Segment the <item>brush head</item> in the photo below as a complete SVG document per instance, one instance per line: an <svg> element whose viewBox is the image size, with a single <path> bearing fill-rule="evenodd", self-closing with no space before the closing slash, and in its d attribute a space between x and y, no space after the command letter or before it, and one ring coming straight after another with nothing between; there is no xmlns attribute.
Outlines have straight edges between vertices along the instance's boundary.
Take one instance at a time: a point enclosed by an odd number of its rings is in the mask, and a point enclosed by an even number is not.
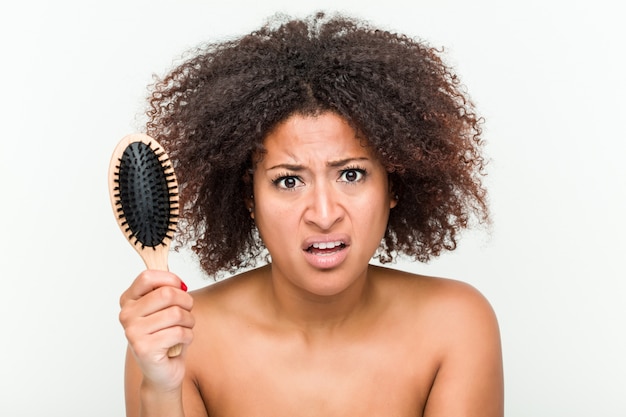
<svg viewBox="0 0 626 417"><path fill-rule="evenodd" d="M178 185L172 165L165 151L154 139L142 134L126 136L118 145L111 160L110 175L110 192L114 211L120 227L130 242L139 251L149 248L168 247L174 233L178 219Z"/></svg>
<svg viewBox="0 0 626 417"><path fill-rule="evenodd" d="M142 142L133 142L126 147L120 159L118 179L119 216L124 217L127 226L135 240L135 244L150 247L161 246L166 239L172 239L173 227L174 222L170 215L172 207L170 186L172 182L173 172L165 172L169 165L163 167L163 161L159 159L163 154L156 154L150 146Z"/></svg>

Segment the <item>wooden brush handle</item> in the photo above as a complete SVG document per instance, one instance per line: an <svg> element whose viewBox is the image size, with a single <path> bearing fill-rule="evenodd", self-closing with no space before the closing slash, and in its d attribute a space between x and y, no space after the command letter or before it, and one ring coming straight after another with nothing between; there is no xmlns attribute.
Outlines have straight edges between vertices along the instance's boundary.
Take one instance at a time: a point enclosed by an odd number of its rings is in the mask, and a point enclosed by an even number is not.
<svg viewBox="0 0 626 417"><path fill-rule="evenodd" d="M139 252L139 253L145 264L147 269L167 271L169 270L167 262L169 248L161 246L152 251L151 247ZM182 351L182 344L178 344L169 348L167 354L171 358L176 357L180 355Z"/></svg>

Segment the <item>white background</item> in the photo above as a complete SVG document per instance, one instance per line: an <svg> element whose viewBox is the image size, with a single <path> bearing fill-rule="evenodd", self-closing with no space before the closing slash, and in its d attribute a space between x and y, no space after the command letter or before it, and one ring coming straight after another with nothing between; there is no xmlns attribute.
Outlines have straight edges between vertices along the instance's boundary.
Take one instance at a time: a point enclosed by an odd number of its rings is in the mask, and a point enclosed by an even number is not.
<svg viewBox="0 0 626 417"><path fill-rule="evenodd" d="M252 31L277 11L303 16L319 9L344 11L387 28L423 38L435 46L445 46L446 61L456 69L486 121L485 136L490 163L488 180L495 223L491 232L467 233L458 251L427 264L397 264L398 268L464 280L477 287L490 299L499 317L504 350L507 416L626 416L626 304L624 223L626 183L625 104L626 95L623 14L607 1L411 1L387 0L383 2L320 0L309 2L275 0L231 2L187 1L64 1L4 2L0 9L0 153L2 237L0 243L0 416L123 416L122 372L125 341L117 317L119 296L144 265L119 231L109 204L106 178L110 154L122 136L142 129L146 92L153 73L162 75L185 50L207 40L222 40ZM188 255L174 255L169 265L194 289L212 282L201 275Z"/></svg>

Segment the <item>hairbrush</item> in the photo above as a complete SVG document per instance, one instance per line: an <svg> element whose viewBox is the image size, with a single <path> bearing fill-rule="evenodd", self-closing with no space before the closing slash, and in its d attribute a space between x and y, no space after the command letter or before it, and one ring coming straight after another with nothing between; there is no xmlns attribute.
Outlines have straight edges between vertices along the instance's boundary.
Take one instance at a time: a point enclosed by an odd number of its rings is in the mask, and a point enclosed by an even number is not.
<svg viewBox="0 0 626 417"><path fill-rule="evenodd" d="M109 168L109 192L114 215L121 230L129 242L139 254L148 269L168 270L168 254L179 216L178 193L178 184L171 161L161 145L148 135L136 133L124 137L118 144L113 153ZM183 346L179 344L168 349L168 357L179 356Z"/></svg>

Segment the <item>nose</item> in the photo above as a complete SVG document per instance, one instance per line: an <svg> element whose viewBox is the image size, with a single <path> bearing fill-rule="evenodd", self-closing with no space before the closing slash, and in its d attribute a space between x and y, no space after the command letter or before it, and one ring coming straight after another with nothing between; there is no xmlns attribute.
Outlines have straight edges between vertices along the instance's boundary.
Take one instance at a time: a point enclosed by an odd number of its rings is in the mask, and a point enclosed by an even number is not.
<svg viewBox="0 0 626 417"><path fill-rule="evenodd" d="M307 223L312 224L324 231L329 230L344 217L344 211L339 198L339 193L329 183L320 183L311 189L307 201L307 206L304 215L304 219Z"/></svg>

